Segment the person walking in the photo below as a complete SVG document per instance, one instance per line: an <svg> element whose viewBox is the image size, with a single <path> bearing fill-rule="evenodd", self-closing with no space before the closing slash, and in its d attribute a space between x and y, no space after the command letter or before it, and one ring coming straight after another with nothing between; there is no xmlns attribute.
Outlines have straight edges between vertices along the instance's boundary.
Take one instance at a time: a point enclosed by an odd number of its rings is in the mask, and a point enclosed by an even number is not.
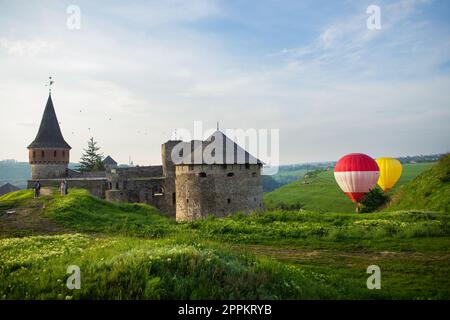
<svg viewBox="0 0 450 320"><path fill-rule="evenodd" d="M65 180L61 181L60 188L60 192L61 196L64 196L65 194L65 189L66 189L65 185L65 181L63 181Z"/></svg>
<svg viewBox="0 0 450 320"><path fill-rule="evenodd" d="M33 188L34 190L34 196L35 198L39 198L40 194L41 185L39 181L35 181L37 182L35 183Z"/></svg>
<svg viewBox="0 0 450 320"><path fill-rule="evenodd" d="M67 180L64 180L64 192L66 196L68 194L68 190L69 188Z"/></svg>

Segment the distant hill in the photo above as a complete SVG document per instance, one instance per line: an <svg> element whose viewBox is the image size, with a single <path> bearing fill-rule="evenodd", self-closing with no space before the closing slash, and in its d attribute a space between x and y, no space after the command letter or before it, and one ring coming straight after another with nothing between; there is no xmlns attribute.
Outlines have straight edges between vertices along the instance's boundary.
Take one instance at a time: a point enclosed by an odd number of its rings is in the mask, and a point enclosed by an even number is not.
<svg viewBox="0 0 450 320"><path fill-rule="evenodd" d="M0 163L0 185L5 185L3 184L9 183L23 189L27 188L27 182L31 177L31 168L28 162L19 162L15 160L2 160ZM70 163L69 166L70 169L74 170L78 167L78 163Z"/></svg>
<svg viewBox="0 0 450 320"><path fill-rule="evenodd" d="M436 211L450 212L450 155L447 155L439 161L437 165L430 169L422 173L408 183L400 187L394 195L391 203L386 210L393 211L393 210L414 209L424 209Z"/></svg>
<svg viewBox="0 0 450 320"><path fill-rule="evenodd" d="M18 162L14 160L5 160L0 162L0 186L6 183L10 183L20 188L26 188L26 181L31 178L31 171L29 163L25 162Z"/></svg>
<svg viewBox="0 0 450 320"><path fill-rule="evenodd" d="M301 209L323 212L352 212L356 209L354 205L340 189L335 181L332 168L328 169L320 169L309 173L300 179L292 183L283 186L275 190L264 195L264 203L267 209L279 208L286 209ZM436 163L418 163L414 164L404 164L402 176L396 186L389 193L393 194L399 186L410 181L423 172L433 167Z"/></svg>
<svg viewBox="0 0 450 320"><path fill-rule="evenodd" d="M281 187L282 186L293 182L303 177L307 173L319 169L325 169L333 166L333 162L322 162L318 163L298 164L284 165L280 166L277 174L269 176L263 176L263 192L269 192Z"/></svg>
<svg viewBox="0 0 450 320"><path fill-rule="evenodd" d="M21 189L9 183L3 184L5 185L0 186L0 196L2 196L8 193L13 192L20 190Z"/></svg>

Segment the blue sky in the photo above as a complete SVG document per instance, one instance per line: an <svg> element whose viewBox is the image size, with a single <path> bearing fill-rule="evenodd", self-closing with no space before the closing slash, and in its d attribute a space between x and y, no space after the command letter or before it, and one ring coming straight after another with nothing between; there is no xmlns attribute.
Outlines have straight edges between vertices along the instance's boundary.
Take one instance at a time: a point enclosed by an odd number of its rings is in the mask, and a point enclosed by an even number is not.
<svg viewBox="0 0 450 320"><path fill-rule="evenodd" d="M120 162L127 162L130 155L137 164L160 163L160 144L167 140L175 128L191 129L195 120L202 120L206 127L214 127L217 120L223 128L280 129L280 159L282 163L334 160L349 152L365 152L374 157L445 152L450 151L450 1L440 0L352 1L126 1L0 1L0 159L11 158L26 160L26 146L35 137L46 99L45 79L52 74L56 80L53 97L64 135L73 148L72 161L77 161L90 135L100 142L104 152ZM81 30L69 30L66 26L68 5L78 5L81 11ZM381 10L381 30L368 30L366 7L377 4Z"/></svg>

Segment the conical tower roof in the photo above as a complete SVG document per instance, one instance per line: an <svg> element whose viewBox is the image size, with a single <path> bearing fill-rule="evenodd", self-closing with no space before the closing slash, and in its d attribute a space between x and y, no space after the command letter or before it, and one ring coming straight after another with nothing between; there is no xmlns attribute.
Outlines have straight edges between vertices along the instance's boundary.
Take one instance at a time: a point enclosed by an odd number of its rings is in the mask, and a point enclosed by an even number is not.
<svg viewBox="0 0 450 320"><path fill-rule="evenodd" d="M67 149L71 149L70 145L65 141L61 132L51 97L51 95L49 95L41 122L39 130L35 139L28 147L28 149L35 148L50 148Z"/></svg>

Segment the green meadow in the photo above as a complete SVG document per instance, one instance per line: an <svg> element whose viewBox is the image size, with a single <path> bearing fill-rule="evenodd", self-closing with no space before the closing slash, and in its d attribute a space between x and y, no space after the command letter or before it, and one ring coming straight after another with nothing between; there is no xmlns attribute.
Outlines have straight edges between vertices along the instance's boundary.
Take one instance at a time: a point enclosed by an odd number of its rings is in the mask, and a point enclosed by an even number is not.
<svg viewBox="0 0 450 320"><path fill-rule="evenodd" d="M113 204L93 197L86 190L72 189L67 197L61 197L56 190L48 190L42 198L34 199L31 191L20 191L0 197L0 299L294 299L450 299L450 213L444 209L449 200L442 198L449 183L446 179L448 159L439 164L407 165L401 188L392 191L396 200L383 211L369 214L353 214L353 206L342 193L335 192L329 171L318 172L306 177L308 184L301 180L282 188L288 193L283 200L281 196L264 211L246 215L238 213L223 219L211 217L203 220L179 223L161 214L153 207L141 204ZM367 290L367 268L372 264L381 268L381 290ZM71 290L65 285L69 275L66 268L71 265L78 265L81 271L81 290ZM429 193L430 198L416 206L409 205L418 184L428 185L422 191ZM432 187L438 180L442 185L438 188ZM265 200L273 198L273 191Z"/></svg>

